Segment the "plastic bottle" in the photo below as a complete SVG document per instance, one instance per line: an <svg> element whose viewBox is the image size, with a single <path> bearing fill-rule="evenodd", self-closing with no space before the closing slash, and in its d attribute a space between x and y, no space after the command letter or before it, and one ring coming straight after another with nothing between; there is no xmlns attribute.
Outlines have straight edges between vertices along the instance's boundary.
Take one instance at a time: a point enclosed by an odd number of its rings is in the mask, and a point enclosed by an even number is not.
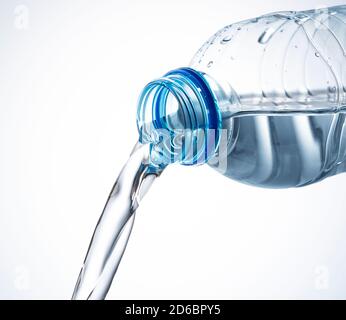
<svg viewBox="0 0 346 320"><path fill-rule="evenodd" d="M279 12L229 25L217 32L199 49L188 68L177 69L150 83L144 89L139 100L137 122L141 143L151 143L151 161L160 167L170 163L178 162L184 165L207 163L227 177L256 186L276 188L296 187L306 185L346 170L346 131L344 110L346 106L346 5L336 7L298 12Z"/></svg>

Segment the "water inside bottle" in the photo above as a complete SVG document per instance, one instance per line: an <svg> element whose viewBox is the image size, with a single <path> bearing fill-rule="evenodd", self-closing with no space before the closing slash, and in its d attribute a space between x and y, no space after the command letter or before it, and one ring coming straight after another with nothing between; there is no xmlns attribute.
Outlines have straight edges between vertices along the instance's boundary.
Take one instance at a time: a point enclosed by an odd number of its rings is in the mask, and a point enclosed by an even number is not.
<svg viewBox="0 0 346 320"><path fill-rule="evenodd" d="M227 139L219 149L219 153L223 153L222 166L219 162L210 165L227 177L253 186L269 188L284 188L299 187L317 182L327 177L345 171L346 147L345 111L333 112L320 112L314 113L312 108L310 111L298 112L293 111L278 113L257 113L239 114L228 119L224 119L224 127L232 127L232 135L224 135Z"/></svg>

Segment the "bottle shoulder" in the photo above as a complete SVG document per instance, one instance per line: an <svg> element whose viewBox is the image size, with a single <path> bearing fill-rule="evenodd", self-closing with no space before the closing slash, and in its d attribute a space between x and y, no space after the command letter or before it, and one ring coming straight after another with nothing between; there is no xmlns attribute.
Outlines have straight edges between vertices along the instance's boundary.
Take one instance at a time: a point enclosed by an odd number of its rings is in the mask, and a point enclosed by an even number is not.
<svg viewBox="0 0 346 320"><path fill-rule="evenodd" d="M192 60L190 66L195 69L209 75L217 81L228 82L238 96L241 105L248 106L261 106L265 108L282 107L294 108L307 106L309 108L332 108L344 106L346 102L346 29L346 21L345 6L339 6L326 10L313 10L301 12L283 12L275 13L229 25L214 34L198 51Z"/></svg>

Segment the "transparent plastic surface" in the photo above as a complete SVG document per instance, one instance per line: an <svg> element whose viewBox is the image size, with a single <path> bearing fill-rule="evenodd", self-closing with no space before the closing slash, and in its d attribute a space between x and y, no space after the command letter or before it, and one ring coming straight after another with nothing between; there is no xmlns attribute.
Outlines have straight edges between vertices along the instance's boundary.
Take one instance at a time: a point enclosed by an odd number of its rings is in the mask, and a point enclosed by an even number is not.
<svg viewBox="0 0 346 320"><path fill-rule="evenodd" d="M194 57L190 65L194 69L201 72L208 79L217 99L222 116L222 127L225 132L223 146L219 148L219 161L226 162L226 166L211 165L227 177L249 184L264 187L284 188L301 186L312 183L331 175L345 171L346 145L345 117L344 110L346 106L346 5L326 9L297 12L279 12L229 25L218 32L205 43Z"/></svg>

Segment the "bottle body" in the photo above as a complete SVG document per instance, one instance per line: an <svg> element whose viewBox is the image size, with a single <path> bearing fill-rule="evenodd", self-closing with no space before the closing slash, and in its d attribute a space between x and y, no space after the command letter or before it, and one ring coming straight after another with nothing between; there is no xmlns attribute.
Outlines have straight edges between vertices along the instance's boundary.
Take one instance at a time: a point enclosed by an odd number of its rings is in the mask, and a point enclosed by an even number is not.
<svg viewBox="0 0 346 320"><path fill-rule="evenodd" d="M211 166L229 178L260 187L281 188L303 186L320 180L328 176L345 171L346 152L345 148L346 140L345 115L343 109L346 105L346 5L317 11L276 13L238 23L224 28L205 43L192 60L191 67L216 80L222 87L222 96L218 102L222 116L222 128L224 132L220 142L217 162L212 162Z"/></svg>

